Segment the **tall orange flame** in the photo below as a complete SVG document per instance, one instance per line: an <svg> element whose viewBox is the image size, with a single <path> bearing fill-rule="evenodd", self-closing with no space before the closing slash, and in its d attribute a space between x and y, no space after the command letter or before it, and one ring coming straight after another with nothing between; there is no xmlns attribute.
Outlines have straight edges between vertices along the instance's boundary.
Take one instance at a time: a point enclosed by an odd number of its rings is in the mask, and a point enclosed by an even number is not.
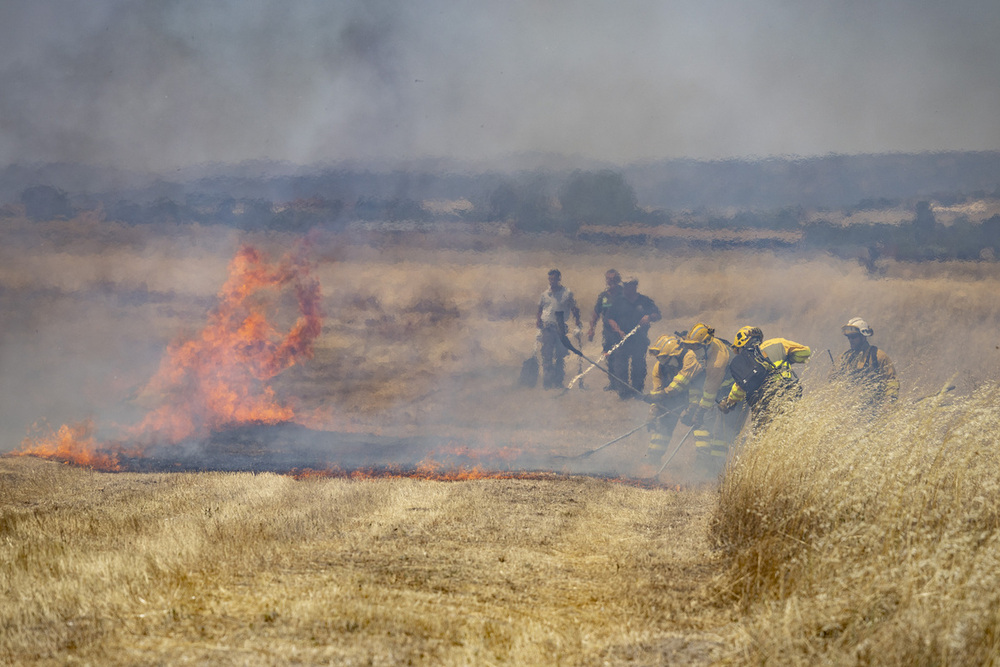
<svg viewBox="0 0 1000 667"><path fill-rule="evenodd" d="M319 283L308 278L308 267L300 258L288 257L276 265L270 265L256 249L244 246L231 262L228 279L220 291L218 306L210 315L206 326L196 338L171 345L157 373L147 385L147 390L163 396L167 400L134 428L133 436L148 436L158 441L176 442L192 436L202 436L221 426L249 422L269 424L290 420L295 414L290 406L279 403L267 381L302 358L312 357L312 342L320 334L322 317L319 306ZM262 303L277 298L277 292L287 288L295 289L300 315L286 335L280 335L267 319Z"/></svg>
<svg viewBox="0 0 1000 667"><path fill-rule="evenodd" d="M273 264L256 248L244 245L230 263L228 277L218 295L218 304L209 315L207 324L197 336L170 344L156 374L150 380L143 393L158 397L159 404L125 434L130 440L143 444L179 443L187 438L204 436L221 426L244 423L272 424L293 419L294 408L279 401L267 381L304 358L311 358L313 342L321 332L320 286L310 275L303 248ZM96 441L93 423L89 421L37 437L27 437L18 453L66 460L103 469L116 469L122 447ZM268 312L277 309L281 296L291 290L295 296L299 314L287 333L281 334L268 319Z"/></svg>

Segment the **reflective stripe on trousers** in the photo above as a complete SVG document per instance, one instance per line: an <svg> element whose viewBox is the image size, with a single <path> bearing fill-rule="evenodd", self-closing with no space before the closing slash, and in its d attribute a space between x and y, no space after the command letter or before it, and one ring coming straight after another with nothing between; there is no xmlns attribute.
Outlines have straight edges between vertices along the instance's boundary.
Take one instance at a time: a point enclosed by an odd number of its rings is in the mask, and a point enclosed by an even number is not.
<svg viewBox="0 0 1000 667"><path fill-rule="evenodd" d="M703 452L708 455L720 457L725 457L728 452L728 444L725 440L718 438L712 436L709 431L703 430L694 430L695 442L695 447L699 448L699 452Z"/></svg>
<svg viewBox="0 0 1000 667"><path fill-rule="evenodd" d="M655 462L661 460L668 447L671 438L670 434L665 434L655 430L650 434L650 442L647 451L647 457Z"/></svg>

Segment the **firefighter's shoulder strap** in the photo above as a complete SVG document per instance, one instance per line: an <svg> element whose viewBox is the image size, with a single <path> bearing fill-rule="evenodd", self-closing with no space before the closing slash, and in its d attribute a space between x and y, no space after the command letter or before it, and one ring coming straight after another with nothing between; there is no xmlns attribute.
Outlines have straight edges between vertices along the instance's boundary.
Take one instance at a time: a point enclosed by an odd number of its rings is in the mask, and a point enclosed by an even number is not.
<svg viewBox="0 0 1000 667"><path fill-rule="evenodd" d="M754 355L743 353L734 356L730 363L729 370L735 382L748 394L752 394L760 388L774 370L774 366L769 363L762 355Z"/></svg>
<svg viewBox="0 0 1000 667"><path fill-rule="evenodd" d="M865 357L864 367L873 370L879 370L879 364L877 356L878 349L875 345L870 345Z"/></svg>

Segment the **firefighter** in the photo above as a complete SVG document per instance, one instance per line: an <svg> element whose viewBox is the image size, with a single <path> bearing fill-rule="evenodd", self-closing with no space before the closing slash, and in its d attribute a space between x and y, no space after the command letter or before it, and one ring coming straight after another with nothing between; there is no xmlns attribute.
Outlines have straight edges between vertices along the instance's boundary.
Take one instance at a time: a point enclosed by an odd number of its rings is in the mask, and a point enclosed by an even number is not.
<svg viewBox="0 0 1000 667"><path fill-rule="evenodd" d="M803 392L791 365L797 363L805 363L811 355L811 350L808 346L782 338L763 339L762 330L755 326L745 326L737 331L732 346L736 353L729 367L734 383L727 398L719 403L720 410L726 414L739 403L745 400L757 425L761 424L769 406L778 397L798 398Z"/></svg>
<svg viewBox="0 0 1000 667"><path fill-rule="evenodd" d="M705 375L701 394L697 403L690 405L682 419L687 425L700 425L707 412L715 405L719 390L725 385L728 394L727 370L731 355L729 347L725 342L714 336L716 330L698 322L680 341L685 348L694 351L705 368Z"/></svg>
<svg viewBox="0 0 1000 667"><path fill-rule="evenodd" d="M870 344L868 340L873 334L873 330L863 319L855 317L842 327L842 333L848 339L850 348L841 355L837 366L830 379L846 381L864 392L872 407L879 407L893 403L898 399L899 385L893 363L884 351Z"/></svg>
<svg viewBox="0 0 1000 667"><path fill-rule="evenodd" d="M662 335L648 349L648 354L656 359L652 371L652 391L644 395L644 400L650 404L650 441L646 456L648 461L640 476L650 477L656 472L669 444L681 413L691 404L697 405L701 392L697 382L704 373L704 368L693 351L682 346L677 336Z"/></svg>
<svg viewBox="0 0 1000 667"><path fill-rule="evenodd" d="M694 427L695 463L698 470L708 476L715 476L724 466L730 442L735 432L730 433L722 419L713 418L705 420L717 402L729 394L732 379L728 372L731 355L728 343L714 336L716 330L700 322L694 325L681 341L685 347L695 352L705 369L704 380L696 402L692 401L681 417L681 422Z"/></svg>

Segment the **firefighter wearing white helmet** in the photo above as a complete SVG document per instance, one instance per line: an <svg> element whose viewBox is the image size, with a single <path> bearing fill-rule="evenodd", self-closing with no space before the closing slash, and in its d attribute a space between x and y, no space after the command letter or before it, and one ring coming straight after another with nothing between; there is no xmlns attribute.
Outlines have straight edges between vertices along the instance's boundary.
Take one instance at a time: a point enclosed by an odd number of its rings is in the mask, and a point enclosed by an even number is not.
<svg viewBox="0 0 1000 667"><path fill-rule="evenodd" d="M700 397L700 389L696 382L704 373L704 368L693 351L682 346L677 336L661 335L648 349L648 353L656 359L652 372L653 390L645 395L644 399L651 404L649 425L650 441L646 456L649 466L657 466L666 451L681 413L690 404L696 405ZM651 476L655 469L640 476Z"/></svg>
<svg viewBox="0 0 1000 667"><path fill-rule="evenodd" d="M898 399L899 385L893 363L884 351L870 344L868 339L875 333L865 320L855 317L842 326L841 331L848 339L850 348L841 355L836 369L832 375L832 379L844 380L870 392L871 402L875 405L881 405L887 402L893 402Z"/></svg>
<svg viewBox="0 0 1000 667"><path fill-rule="evenodd" d="M757 417L764 412L769 402L779 394L797 397L802 393L791 364L805 363L811 355L811 350L808 346L783 338L764 339L760 328L753 326L744 326L735 334L733 348L737 353L729 368L735 382L728 397L718 405L725 414L744 399L750 405Z"/></svg>

